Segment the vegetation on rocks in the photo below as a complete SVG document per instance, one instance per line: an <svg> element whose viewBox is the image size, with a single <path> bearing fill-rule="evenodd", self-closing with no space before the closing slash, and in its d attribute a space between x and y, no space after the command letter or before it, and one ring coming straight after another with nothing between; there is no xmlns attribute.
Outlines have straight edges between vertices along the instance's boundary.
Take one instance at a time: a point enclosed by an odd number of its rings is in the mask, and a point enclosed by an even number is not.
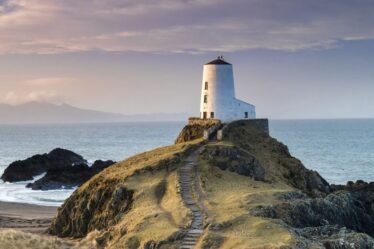
<svg viewBox="0 0 374 249"><path fill-rule="evenodd" d="M190 124L184 128L176 145L161 148L140 154L118 163L106 169L84 184L64 203L50 229L50 233L60 236L79 237L94 236L98 247L115 248L179 248L185 230L191 222L191 212L184 206L179 190L178 169L185 158L195 149L202 147L198 158L196 176L200 191L196 193L203 210L205 227L203 235L197 247L206 249L215 248L249 248L253 249L274 248L323 248L334 249L357 248L373 248L374 206L374 185L361 182L351 183L347 186L330 186L317 172L306 169L299 160L291 156L286 146L269 136L266 132L245 122L241 121L226 125L223 140L219 142L205 143L194 137L200 137L202 129Z"/></svg>
<svg viewBox="0 0 374 249"><path fill-rule="evenodd" d="M235 146L255 157L265 169L265 179L269 182L284 182L291 186L301 190L313 196L323 196L331 191L330 186L316 171L306 169L302 162L290 155L287 146L281 143L264 132L244 121L238 121L231 123L225 127L225 131L223 140L227 143Z"/></svg>
<svg viewBox="0 0 374 249"><path fill-rule="evenodd" d="M182 143L195 140L203 137L204 133L204 130L206 130L214 126L220 125L221 124L220 120L212 119L203 120L198 118L190 118L188 123L182 130L175 141L175 144Z"/></svg>
<svg viewBox="0 0 374 249"><path fill-rule="evenodd" d="M183 144L161 148L140 154L118 163L106 169L91 179L74 192L71 197L67 199L59 211L49 230L50 234L66 237L82 238L93 232L98 232L97 241L98 245L105 245L109 248L136 248L154 244L166 248L174 241L180 239L180 228L189 223L188 211L183 205L181 198L177 192L177 175L176 171L181 159L193 149L199 141L195 143Z"/></svg>
<svg viewBox="0 0 374 249"><path fill-rule="evenodd" d="M96 247L96 243L91 236L84 239L80 241L70 241L62 240L57 238L53 238L43 235L33 234L11 229L0 229L0 248L5 249L91 249Z"/></svg>

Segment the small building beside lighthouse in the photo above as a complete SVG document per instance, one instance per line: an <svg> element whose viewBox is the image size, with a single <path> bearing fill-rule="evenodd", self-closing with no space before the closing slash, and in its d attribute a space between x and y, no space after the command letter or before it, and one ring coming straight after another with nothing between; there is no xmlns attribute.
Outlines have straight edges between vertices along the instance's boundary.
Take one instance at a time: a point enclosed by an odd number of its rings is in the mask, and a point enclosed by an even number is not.
<svg viewBox="0 0 374 249"><path fill-rule="evenodd" d="M229 122L241 119L255 119L256 115L255 106L235 98L235 89L233 71L233 66L221 57L205 64L203 68L203 74L200 109L200 119L218 119L224 122Z"/></svg>

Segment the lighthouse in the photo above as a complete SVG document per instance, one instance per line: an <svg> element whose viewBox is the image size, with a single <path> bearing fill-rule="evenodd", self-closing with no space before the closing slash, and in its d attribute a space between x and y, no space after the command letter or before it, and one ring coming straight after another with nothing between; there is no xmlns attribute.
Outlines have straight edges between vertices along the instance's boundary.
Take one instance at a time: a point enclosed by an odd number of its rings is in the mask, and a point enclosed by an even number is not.
<svg viewBox="0 0 374 249"><path fill-rule="evenodd" d="M200 113L200 119L218 119L224 122L229 122L241 119L255 119L256 117L255 106L235 98L235 89L233 71L233 65L224 60L222 56L219 56L218 58L205 64L203 68L203 74L201 94Z"/></svg>

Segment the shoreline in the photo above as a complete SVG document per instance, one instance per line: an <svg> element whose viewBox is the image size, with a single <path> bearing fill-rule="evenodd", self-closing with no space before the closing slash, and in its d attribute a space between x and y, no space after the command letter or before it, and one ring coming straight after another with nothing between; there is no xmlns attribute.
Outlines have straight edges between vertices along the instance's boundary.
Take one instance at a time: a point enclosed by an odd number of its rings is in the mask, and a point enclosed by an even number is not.
<svg viewBox="0 0 374 249"><path fill-rule="evenodd" d="M0 230L5 229L10 229L19 230L25 232L37 233L41 234L46 232L57 212L58 207L36 205L34 204L7 202L0 201Z"/></svg>

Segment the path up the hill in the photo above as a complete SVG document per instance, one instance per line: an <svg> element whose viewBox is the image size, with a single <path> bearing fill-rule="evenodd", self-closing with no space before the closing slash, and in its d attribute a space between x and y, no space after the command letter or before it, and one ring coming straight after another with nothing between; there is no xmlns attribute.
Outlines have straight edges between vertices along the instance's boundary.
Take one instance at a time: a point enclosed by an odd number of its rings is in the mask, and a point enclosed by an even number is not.
<svg viewBox="0 0 374 249"><path fill-rule="evenodd" d="M184 165L180 169L180 180L181 192L182 198L186 206L192 211L193 215L192 223L187 232L187 233L182 242L180 249L191 249L195 248L199 240L203 233L203 213L195 200L194 195L198 194L198 191L196 191L195 178L196 174L195 169L197 166L198 156L199 150L195 150L184 162Z"/></svg>

